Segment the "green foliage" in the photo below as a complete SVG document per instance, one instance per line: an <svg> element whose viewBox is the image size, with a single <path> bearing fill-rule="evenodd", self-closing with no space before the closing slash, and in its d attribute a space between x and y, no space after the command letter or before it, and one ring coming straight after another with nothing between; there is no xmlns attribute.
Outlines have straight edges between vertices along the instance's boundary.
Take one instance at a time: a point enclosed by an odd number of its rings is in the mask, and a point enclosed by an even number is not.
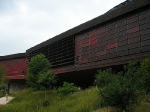
<svg viewBox="0 0 150 112"><path fill-rule="evenodd" d="M46 58L44 54L39 54L37 55L32 58L31 59L28 64L28 70L29 74L33 74L36 75L40 73L44 73L48 71L50 71L51 67L51 64L50 63Z"/></svg>
<svg viewBox="0 0 150 112"><path fill-rule="evenodd" d="M73 84L75 83L72 83L64 82L62 87L60 87L58 88L58 92L59 92L65 95L70 93L73 92L77 91L77 87Z"/></svg>
<svg viewBox="0 0 150 112"><path fill-rule="evenodd" d="M53 85L56 81L56 76L53 76L51 73L51 65L50 63L43 54L39 54L39 55L34 56L36 57L32 57L28 64L28 69L27 82L28 86L35 90L40 90L51 89L52 83Z"/></svg>
<svg viewBox="0 0 150 112"><path fill-rule="evenodd" d="M0 65L0 83L1 85L4 81L4 77L6 74L5 70L6 72L6 68L4 66Z"/></svg>
<svg viewBox="0 0 150 112"><path fill-rule="evenodd" d="M6 105L0 106L0 112L39 112L91 112L95 109L99 108L100 107L95 108L95 105L99 104L100 99L98 96L98 89L96 88L91 88L85 91L76 92L75 94L69 94L66 96L59 94L55 91L50 90L46 91L47 95L47 99L45 101L45 93L44 91L32 91L31 89L27 89L20 92L14 95L15 98L8 104Z"/></svg>
<svg viewBox="0 0 150 112"><path fill-rule="evenodd" d="M140 64L140 66L138 70L140 75L141 80L140 78L140 80L144 87L145 89L146 87L146 92L150 92L150 58L147 58L143 60Z"/></svg>
<svg viewBox="0 0 150 112"><path fill-rule="evenodd" d="M150 86L149 84L150 80L150 60L148 59L146 59L139 64L141 65L139 65L136 63L129 63L128 65L124 66L124 71L114 74L111 69L107 69L103 71L102 70L98 71L98 73L96 76L97 84L100 89L100 95L102 96L105 105L115 107L123 109L121 110L126 110L128 111L136 107L139 102L139 96L146 94L149 90Z"/></svg>
<svg viewBox="0 0 150 112"><path fill-rule="evenodd" d="M51 89L52 89L52 84L55 84L57 81L57 77L56 76L51 74L50 72L45 72L47 73L40 73L38 76L38 80L37 81L40 87L40 90Z"/></svg>
<svg viewBox="0 0 150 112"><path fill-rule="evenodd" d="M112 71L112 69L111 68L104 70L105 71L99 70L97 75L95 76L97 81L97 86L101 88L108 84L113 82L114 78Z"/></svg>

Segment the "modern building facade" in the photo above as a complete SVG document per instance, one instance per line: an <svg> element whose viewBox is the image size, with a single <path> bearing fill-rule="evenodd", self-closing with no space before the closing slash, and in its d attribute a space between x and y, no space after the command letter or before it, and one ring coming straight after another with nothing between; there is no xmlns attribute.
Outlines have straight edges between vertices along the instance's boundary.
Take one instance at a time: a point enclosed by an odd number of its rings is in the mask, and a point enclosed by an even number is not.
<svg viewBox="0 0 150 112"><path fill-rule="evenodd" d="M126 64L131 61L139 62L145 58L150 57L150 0L128 0L124 2L113 8L104 14L87 22L80 25L61 34L54 37L31 48L26 51L26 57L28 61L34 56L42 52L52 64L52 73L58 75L59 78L58 85L62 84L63 81L73 82L78 85L88 86L92 84L94 80L94 76L100 68L115 67L115 69L119 69L119 66ZM1 59L0 62L4 60Z"/></svg>
<svg viewBox="0 0 150 112"><path fill-rule="evenodd" d="M1 65L5 66L6 70L6 75L7 73L6 79L8 82L8 88L10 93L14 93L13 92L18 90L22 88L24 88L25 84L25 80L27 73L27 61L25 53L19 53L21 54L16 54L4 56L0 56L0 65Z"/></svg>

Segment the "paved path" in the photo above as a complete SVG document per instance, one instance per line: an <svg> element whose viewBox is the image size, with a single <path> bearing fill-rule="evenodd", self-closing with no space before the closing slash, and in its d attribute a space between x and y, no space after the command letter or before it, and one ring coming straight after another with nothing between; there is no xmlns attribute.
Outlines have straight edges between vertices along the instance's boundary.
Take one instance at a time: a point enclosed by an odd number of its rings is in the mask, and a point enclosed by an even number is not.
<svg viewBox="0 0 150 112"><path fill-rule="evenodd" d="M4 105L10 102L14 97L10 97L9 95L8 100L9 101L6 101L6 97L1 97L0 100L0 105Z"/></svg>

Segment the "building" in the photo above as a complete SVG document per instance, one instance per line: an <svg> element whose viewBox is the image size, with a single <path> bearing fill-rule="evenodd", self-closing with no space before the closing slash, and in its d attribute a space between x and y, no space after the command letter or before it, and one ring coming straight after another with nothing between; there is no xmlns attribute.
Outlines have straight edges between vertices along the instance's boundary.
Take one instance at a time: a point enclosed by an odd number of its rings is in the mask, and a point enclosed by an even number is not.
<svg viewBox="0 0 150 112"><path fill-rule="evenodd" d="M119 69L119 66L126 64L131 61L139 62L140 61L147 57L150 57L150 1L148 0L133 0L128 0L124 2L113 8L104 14L87 22L82 24L63 33L54 37L31 48L26 51L26 57L28 61L34 56L40 53L44 54L52 64L52 73L58 75L59 78L58 85L62 84L63 81L74 82L76 85L85 86L93 85L92 84L94 80L94 76L100 68L113 67L116 69Z"/></svg>
<svg viewBox="0 0 150 112"><path fill-rule="evenodd" d="M25 84L25 80L27 73L27 61L25 53L19 53L21 54L16 54L4 56L0 56L0 64L6 67L6 74L7 74L6 78L8 81L8 89L10 93L14 93L13 92L18 90L22 88L24 88Z"/></svg>

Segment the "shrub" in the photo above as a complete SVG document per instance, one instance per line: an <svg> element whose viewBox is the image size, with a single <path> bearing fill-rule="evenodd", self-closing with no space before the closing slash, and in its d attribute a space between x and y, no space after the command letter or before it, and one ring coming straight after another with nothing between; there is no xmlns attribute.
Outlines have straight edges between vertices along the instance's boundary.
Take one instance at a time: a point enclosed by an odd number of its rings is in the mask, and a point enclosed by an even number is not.
<svg viewBox="0 0 150 112"><path fill-rule="evenodd" d="M65 95L70 93L73 92L77 91L77 87L73 84L75 83L72 83L64 82L62 87L60 87L58 88L58 92L59 92Z"/></svg>
<svg viewBox="0 0 150 112"><path fill-rule="evenodd" d="M139 101L139 96L143 95L148 92L150 87L149 83L150 79L150 60L148 59L146 59L139 64L141 65L139 65L136 63L129 63L129 64L124 66L124 71L114 74L111 69L101 70L99 70L97 75L96 76L97 84L100 89L100 94L102 97L105 105L119 108L126 111L132 110L135 106L136 107Z"/></svg>
<svg viewBox="0 0 150 112"><path fill-rule="evenodd" d="M35 90L40 90L51 89L52 84L56 83L56 76L53 76L51 73L51 65L50 63L43 54L39 54L35 56L31 58L31 59L28 64L28 68L27 83L28 86Z"/></svg>

